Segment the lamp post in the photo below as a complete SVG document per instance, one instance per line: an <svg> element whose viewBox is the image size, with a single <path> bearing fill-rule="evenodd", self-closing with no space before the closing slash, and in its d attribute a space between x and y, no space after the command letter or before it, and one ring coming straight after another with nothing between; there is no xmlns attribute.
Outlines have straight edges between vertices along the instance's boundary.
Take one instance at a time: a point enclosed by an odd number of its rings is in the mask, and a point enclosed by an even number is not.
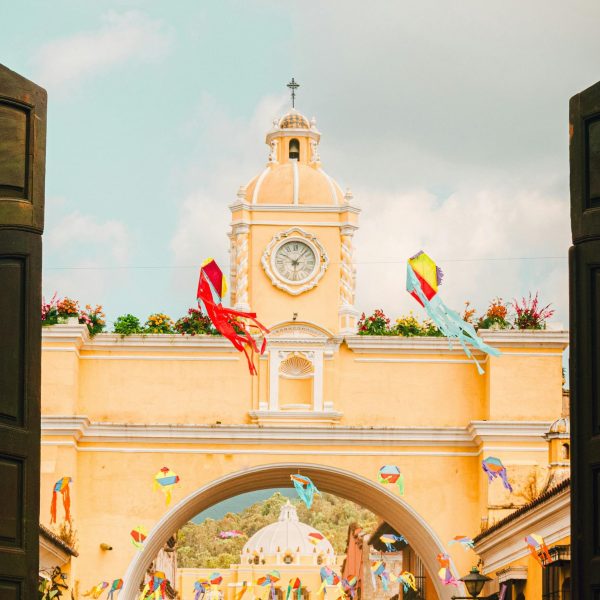
<svg viewBox="0 0 600 600"><path fill-rule="evenodd" d="M477 567L473 566L469 574L461 578L460 581L464 582L470 597L451 596L453 600L463 599L468 600L474 598L478 598L485 583L491 580L490 578L480 573ZM485 600L483 597L481 600Z"/></svg>

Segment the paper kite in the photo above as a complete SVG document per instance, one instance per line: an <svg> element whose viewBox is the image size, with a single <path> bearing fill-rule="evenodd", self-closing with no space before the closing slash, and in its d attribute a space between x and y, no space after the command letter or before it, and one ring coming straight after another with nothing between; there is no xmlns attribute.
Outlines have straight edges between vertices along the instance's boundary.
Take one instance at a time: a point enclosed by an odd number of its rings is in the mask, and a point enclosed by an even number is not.
<svg viewBox="0 0 600 600"><path fill-rule="evenodd" d="M401 535L397 535L390 533L381 535L379 539L385 544L388 552L393 552L398 551L393 547L395 543L402 542L406 545L409 545L405 538Z"/></svg>
<svg viewBox="0 0 600 600"><path fill-rule="evenodd" d="M317 593L319 596L322 592L326 592L326 586L337 586L343 596L343 589L341 589L341 580L339 576L328 566L324 566L320 568L321 585Z"/></svg>
<svg viewBox="0 0 600 600"><path fill-rule="evenodd" d="M299 496L306 506L310 509L312 505L314 496L316 494L320 495L320 493L309 477L297 474L292 474L290 477Z"/></svg>
<svg viewBox="0 0 600 600"><path fill-rule="evenodd" d="M287 589L285 600L290 600L290 598L294 594L297 600L302 600L302 587L301 580L298 578L290 579Z"/></svg>
<svg viewBox="0 0 600 600"><path fill-rule="evenodd" d="M448 542L448 546L452 545L457 543L463 546L464 550L470 549L474 549L474 543L472 539L466 536L459 535L454 537L453 539Z"/></svg>
<svg viewBox="0 0 600 600"><path fill-rule="evenodd" d="M352 575L347 578L342 579L342 587L345 593L350 595L351 598L354 599L356 595L356 589L358 582L357 576Z"/></svg>
<svg viewBox="0 0 600 600"><path fill-rule="evenodd" d="M403 586L403 591L405 594L411 589L416 592L418 591L417 589L415 576L411 573L407 571L403 571L400 575L398 579L402 582Z"/></svg>
<svg viewBox="0 0 600 600"><path fill-rule="evenodd" d="M317 532L312 532L308 534L309 542L314 545L316 546L324 539L323 535Z"/></svg>
<svg viewBox="0 0 600 600"><path fill-rule="evenodd" d="M145 527L140 525L135 527L130 533L130 536L132 543L136 549L140 551L143 549L143 545L147 537L148 532Z"/></svg>
<svg viewBox="0 0 600 600"><path fill-rule="evenodd" d="M245 534L243 532L236 530L231 530L227 531L222 531L217 535L221 539L229 539L239 537L245 537Z"/></svg>
<svg viewBox="0 0 600 600"><path fill-rule="evenodd" d="M462 319L460 315L446 306L438 295L438 288L442 281L443 273L433 260L421 250L407 261L407 290L425 309L428 315L446 337L457 339L461 345L466 355L474 361L480 374L484 373L478 361L472 354L467 344L478 350L493 356L499 356L500 352L484 343L482 339L478 336L473 326Z"/></svg>
<svg viewBox="0 0 600 600"><path fill-rule="evenodd" d="M84 597L90 597L94 599L98 599L103 592L109 585L109 582L103 581L98 584L83 594Z"/></svg>
<svg viewBox="0 0 600 600"><path fill-rule="evenodd" d="M214 572L210 575L209 580L209 584L217 586L221 584L223 580L223 578L219 572Z"/></svg>
<svg viewBox="0 0 600 600"><path fill-rule="evenodd" d="M168 581L164 572L159 571L155 571L144 587L139 597L139 600L143 600L149 597L155 600L167 600L166 590Z"/></svg>
<svg viewBox="0 0 600 600"><path fill-rule="evenodd" d="M275 584L281 577L279 570L272 570L265 576L258 578L256 582L258 586L270 586L270 594L271 600L276 600L276 593Z"/></svg>
<svg viewBox="0 0 600 600"><path fill-rule="evenodd" d="M246 591L253 587L252 583L248 583L247 581L240 581L242 582L228 583L228 587L241 588L236 593L235 600L239 600L242 598Z"/></svg>
<svg viewBox="0 0 600 600"><path fill-rule="evenodd" d="M117 579L113 581L108 593L107 600L114 600L116 596L115 597L115 593L118 596L119 591L122 589L123 585L123 579Z"/></svg>
<svg viewBox="0 0 600 600"><path fill-rule="evenodd" d="M71 523L70 506L70 490L69 486L72 481L72 477L63 477L55 483L53 490L51 505L51 519L50 523L56 523L57 507L57 494L62 493L64 512L65 510L65 521Z"/></svg>
<svg viewBox="0 0 600 600"><path fill-rule="evenodd" d="M206 587L208 583L206 580L196 580L194 583L194 600L201 600L204 596L206 592Z"/></svg>
<svg viewBox="0 0 600 600"><path fill-rule="evenodd" d="M166 467L163 467L154 477L154 491L160 488L165 495L166 505L170 504L172 497L172 490L175 484L177 484L180 480L178 475Z"/></svg>
<svg viewBox="0 0 600 600"><path fill-rule="evenodd" d="M487 475L490 484L496 477L500 477L505 488L512 493L513 489L510 483L509 483L506 469L499 458L493 457L488 457L482 461L482 468Z"/></svg>
<svg viewBox="0 0 600 600"><path fill-rule="evenodd" d="M453 585L458 587L458 582L452 574L450 566L450 558L446 553L441 553L437 555L437 559L440 565L440 569L438 574L444 585Z"/></svg>
<svg viewBox="0 0 600 600"><path fill-rule="evenodd" d="M197 300L199 305L205 312L216 329L225 337L230 340L234 347L245 354L251 375L256 375L257 371L253 361L254 352L264 354L266 347L266 341L265 334L270 332L256 318L256 313L239 311L222 306L222 301L227 289L226 278L213 258L208 258L201 266L197 294ZM248 328L249 325L243 319L250 321L264 335L260 351Z"/></svg>
<svg viewBox="0 0 600 600"><path fill-rule="evenodd" d="M386 570L386 564L382 561L374 561L371 565L371 571L373 578L377 576L380 578L384 592L387 592L389 588L390 576ZM373 586L375 589L375 580Z"/></svg>
<svg viewBox="0 0 600 600"><path fill-rule="evenodd" d="M404 478L400 470L397 466L393 465L385 465L379 469L379 482L383 484L397 484L400 495L404 495Z"/></svg>
<svg viewBox="0 0 600 600"><path fill-rule="evenodd" d="M551 562L552 560L547 546L542 536L535 534L531 534L525 537L525 541L530 552L530 553L543 568L544 565L544 561Z"/></svg>

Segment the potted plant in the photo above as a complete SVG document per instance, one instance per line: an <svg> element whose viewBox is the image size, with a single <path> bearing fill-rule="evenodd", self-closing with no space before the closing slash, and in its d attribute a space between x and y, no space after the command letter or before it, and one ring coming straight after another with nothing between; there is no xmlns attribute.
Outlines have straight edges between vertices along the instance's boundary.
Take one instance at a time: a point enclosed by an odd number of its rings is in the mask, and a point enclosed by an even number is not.
<svg viewBox="0 0 600 600"><path fill-rule="evenodd" d="M177 320L174 326L175 331L183 335L188 334L193 336L197 334L214 335L219 334L213 326L209 317L203 314L201 310L196 308L190 308L187 315Z"/></svg>
<svg viewBox="0 0 600 600"><path fill-rule="evenodd" d="M57 301L57 293L55 292L53 296L48 303L46 302L44 297L42 297L41 316L42 326L48 326L56 324L58 319Z"/></svg>
<svg viewBox="0 0 600 600"><path fill-rule="evenodd" d="M555 311L549 308L550 304L540 307L537 291L533 298L530 291L528 298L523 297L520 302L515 299L512 304L515 310L514 326L518 329L523 330L541 330L546 328L546 321L553 315Z"/></svg>
<svg viewBox="0 0 600 600"><path fill-rule="evenodd" d="M157 334L170 334L174 333L174 322L169 316L163 313L154 313L149 316L144 327L144 333Z"/></svg>
<svg viewBox="0 0 600 600"><path fill-rule="evenodd" d="M57 302L57 323L62 324L79 324L79 305L78 301L65 297Z"/></svg>
<svg viewBox="0 0 600 600"><path fill-rule="evenodd" d="M510 328L511 326L507 319L508 311L507 305L499 297L492 300L484 316L480 317L478 324L478 329L502 330Z"/></svg>
<svg viewBox="0 0 600 600"><path fill-rule="evenodd" d="M361 335L370 335L377 336L392 335L393 333L390 327L390 320L381 309L376 309L372 315L367 318L363 312L357 324L358 334Z"/></svg>

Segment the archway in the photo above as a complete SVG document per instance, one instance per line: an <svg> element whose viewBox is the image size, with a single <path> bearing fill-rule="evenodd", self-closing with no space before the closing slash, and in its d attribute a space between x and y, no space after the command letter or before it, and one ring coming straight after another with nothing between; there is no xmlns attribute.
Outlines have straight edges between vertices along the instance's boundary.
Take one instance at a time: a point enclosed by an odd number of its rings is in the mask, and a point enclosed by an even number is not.
<svg viewBox="0 0 600 600"><path fill-rule="evenodd" d="M310 477L320 491L331 493L352 501L370 510L384 519L393 527L403 533L423 562L433 581L440 600L451 600L453 594L464 595L464 590L445 587L436 575L439 569L437 554L444 551L442 543L432 529L406 502L378 484L362 476L334 467L310 464L282 463L258 466L224 476L202 487L174 506L155 526L146 539L143 550L131 563L124 577L123 600L136 600L139 594L137 587L145 576L147 568L171 535L198 513L217 503L242 493L262 489L290 486L290 473L299 472Z"/></svg>

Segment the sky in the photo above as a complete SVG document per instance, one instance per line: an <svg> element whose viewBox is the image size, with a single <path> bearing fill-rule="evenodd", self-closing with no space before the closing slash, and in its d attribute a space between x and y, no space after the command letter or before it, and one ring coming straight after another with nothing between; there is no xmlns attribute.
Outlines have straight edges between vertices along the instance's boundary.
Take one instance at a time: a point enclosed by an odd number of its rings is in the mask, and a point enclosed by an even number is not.
<svg viewBox="0 0 600 600"><path fill-rule="evenodd" d="M568 98L600 79L599 3L595 0L463 0L459 1L321 0L223 0L216 2L145 0L25 0L0 4L0 22L7 24L0 39L0 62L47 88L49 95L43 288L46 299L54 293L105 307L109 322L128 312L142 318L162 310L177 319L194 303L198 265L211 255L227 270L229 208L239 187L263 169L268 153L263 139L274 118L287 112L290 103L286 84L293 75L299 83L297 109L316 120L322 135L320 153L325 169L345 188L350 187L362 212L355 240L358 310L369 312L382 307L392 318L419 308L405 291L405 259L423 248L446 272L441 293L446 303L460 310L467 299L482 313L496 295L508 300L538 291L542 302L556 309L554 320L567 326L567 251L570 244L568 176Z"/></svg>

